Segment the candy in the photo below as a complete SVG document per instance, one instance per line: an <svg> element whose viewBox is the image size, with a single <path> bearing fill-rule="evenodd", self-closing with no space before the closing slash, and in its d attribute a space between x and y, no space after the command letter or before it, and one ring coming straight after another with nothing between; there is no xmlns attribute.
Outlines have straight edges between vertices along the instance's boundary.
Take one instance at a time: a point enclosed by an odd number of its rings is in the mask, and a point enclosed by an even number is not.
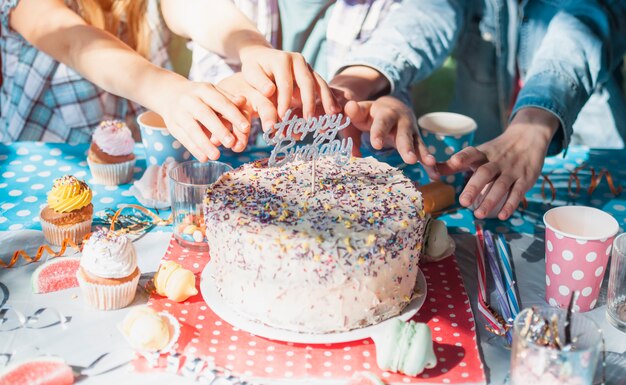
<svg viewBox="0 0 626 385"><path fill-rule="evenodd" d="M160 265L159 269L153 279L155 288L158 294L166 297L171 300L178 302L183 302L191 296L196 295L198 292L195 286L195 277L192 272L184 268L179 264L172 261L165 261Z"/></svg>
<svg viewBox="0 0 626 385"><path fill-rule="evenodd" d="M193 236L194 241L199 243L203 241L204 239L204 233L199 230L195 230L197 231L194 231L192 236Z"/></svg>
<svg viewBox="0 0 626 385"><path fill-rule="evenodd" d="M198 227L194 225L188 225L184 228L183 233L183 234L187 234L190 235L194 233L194 232L198 230Z"/></svg>

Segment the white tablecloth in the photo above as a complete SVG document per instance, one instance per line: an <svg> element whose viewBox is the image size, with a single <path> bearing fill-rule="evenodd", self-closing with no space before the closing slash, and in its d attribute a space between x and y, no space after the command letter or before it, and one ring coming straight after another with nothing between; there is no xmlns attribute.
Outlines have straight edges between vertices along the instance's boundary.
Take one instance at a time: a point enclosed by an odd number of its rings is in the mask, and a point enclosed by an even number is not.
<svg viewBox="0 0 626 385"><path fill-rule="evenodd" d="M11 306L28 316L38 308L47 307L53 308L72 318L66 327L56 326L43 329L21 329L10 332L0 332L0 354L9 353L17 360L40 354L60 356L70 365L87 366L103 353L112 353L98 366L99 370L131 360L134 355L116 327L128 310L105 312L88 309L81 300L78 288L47 294L32 294L30 282L31 274L38 264L32 264L6 270L0 268L0 305ZM476 309L476 272L474 252L474 238L470 235L456 235L457 257L476 318L481 351L490 384L504 384L508 373L510 352L504 346L501 339L490 334L484 328L484 323ZM524 234L509 234L508 238L511 246L523 307L544 303L545 277L544 248L543 239ZM608 384L626 384L626 334L618 331L607 322L605 316L606 287L599 301L600 305L589 313L605 332L609 379ZM192 384L191 380L167 373L138 374L123 367L101 375L93 375L80 381L86 385L99 384ZM171 234L154 232L147 234L135 243L138 253L140 270L144 273L154 272L168 244ZM34 252L33 247L44 242L40 231L20 231L0 232L0 255L6 260L7 255L14 250L30 245L28 252ZM343 381L314 380L290 381L288 383L327 384L342 383ZM147 302L147 294L140 290L133 306ZM9 293L8 299L2 300L3 284ZM271 381L271 383L287 383L286 381ZM0 355L0 367L4 360Z"/></svg>

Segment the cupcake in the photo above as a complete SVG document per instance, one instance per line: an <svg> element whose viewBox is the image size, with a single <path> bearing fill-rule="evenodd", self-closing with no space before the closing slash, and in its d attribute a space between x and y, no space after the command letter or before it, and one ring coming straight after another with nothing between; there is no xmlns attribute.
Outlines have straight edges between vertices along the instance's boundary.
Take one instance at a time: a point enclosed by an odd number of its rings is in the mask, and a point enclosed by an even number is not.
<svg viewBox="0 0 626 385"><path fill-rule="evenodd" d="M73 176L67 175L54 181L53 186L47 197L47 205L40 211L40 221L45 238L50 244L60 246L65 238L69 239L76 243L80 243L85 236L91 232L92 216L93 218L92 192L88 185L83 181L79 180Z"/></svg>
<svg viewBox="0 0 626 385"><path fill-rule="evenodd" d="M87 161L91 171L95 183L109 185L117 185L127 183L132 179L135 165L134 142L130 129L122 121L103 121L95 130L92 137L92 142L87 155Z"/></svg>
<svg viewBox="0 0 626 385"><path fill-rule="evenodd" d="M104 229L96 232L90 237L84 247L79 268L77 272L77 279L86 302L91 306L101 310L112 310L125 307L131 303L135 296L140 274L137 264L137 258L135 249L131 241L123 235L118 235L114 232Z"/></svg>

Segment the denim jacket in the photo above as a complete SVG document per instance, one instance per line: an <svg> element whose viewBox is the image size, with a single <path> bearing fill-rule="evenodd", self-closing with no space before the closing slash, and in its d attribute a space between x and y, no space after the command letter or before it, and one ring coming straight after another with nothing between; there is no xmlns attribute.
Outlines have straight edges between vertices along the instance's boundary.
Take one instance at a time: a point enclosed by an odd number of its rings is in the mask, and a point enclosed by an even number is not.
<svg viewBox="0 0 626 385"><path fill-rule="evenodd" d="M524 107L539 107L552 113L560 120L561 128L551 146L552 154L571 143L588 145L593 147L622 148L626 131L626 104L615 73L626 50L626 3L622 0L465 0L404 0L401 6L393 11L367 42L350 53L344 65L366 64L377 69L392 81L393 92L407 88L431 74L453 51L457 61L457 78L451 110L473 117L478 122L477 143L484 142L500 134L515 113ZM518 73L523 86L516 98L514 92Z"/></svg>

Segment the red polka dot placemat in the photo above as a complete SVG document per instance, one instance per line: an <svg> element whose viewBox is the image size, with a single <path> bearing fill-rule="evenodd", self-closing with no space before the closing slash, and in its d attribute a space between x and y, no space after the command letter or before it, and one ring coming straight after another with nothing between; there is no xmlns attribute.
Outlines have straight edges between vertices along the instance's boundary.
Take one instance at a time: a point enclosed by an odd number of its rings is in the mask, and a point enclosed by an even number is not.
<svg viewBox="0 0 626 385"><path fill-rule="evenodd" d="M444 384L485 383L485 377L477 346L474 318L455 258L451 257L439 262L420 266L428 283L427 301L413 319L428 324L432 331L438 363L435 368L426 370L416 378L380 371L376 365L375 346L370 339L346 343L327 345L307 345L277 342L255 336L231 326L214 314L199 294L182 303L176 303L154 293L148 304L158 311L167 311L180 321L182 328L176 350L184 356L212 358L217 366L223 367L241 375L254 378L300 379L309 378L348 379L354 371L369 370L388 383L427 383ZM185 250L172 239L163 259L176 261L196 274L196 282L199 290L200 275L209 259L209 254ZM146 368L139 359L135 368Z"/></svg>

